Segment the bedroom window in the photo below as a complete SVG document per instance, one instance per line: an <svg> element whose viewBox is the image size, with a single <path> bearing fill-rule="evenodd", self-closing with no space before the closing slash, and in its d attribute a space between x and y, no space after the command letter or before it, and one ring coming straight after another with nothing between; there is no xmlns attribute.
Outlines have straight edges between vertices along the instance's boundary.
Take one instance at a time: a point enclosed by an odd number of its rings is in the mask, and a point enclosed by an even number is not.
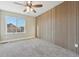
<svg viewBox="0 0 79 59"><path fill-rule="evenodd" d="M16 18L17 17L7 16L5 17L6 23L6 27L7 33L21 33L25 31L24 29L25 27L25 22L24 18L20 17Z"/></svg>

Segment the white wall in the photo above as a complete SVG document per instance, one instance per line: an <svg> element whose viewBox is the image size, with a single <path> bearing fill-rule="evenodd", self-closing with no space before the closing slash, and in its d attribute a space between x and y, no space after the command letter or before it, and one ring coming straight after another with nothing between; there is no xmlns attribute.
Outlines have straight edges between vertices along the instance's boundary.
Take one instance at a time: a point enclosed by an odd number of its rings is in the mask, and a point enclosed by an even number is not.
<svg viewBox="0 0 79 59"><path fill-rule="evenodd" d="M10 40L18 39L25 38L31 37L29 38L34 37L35 37L35 18L30 16L27 16L23 15L10 12L4 11L0 11L0 15L1 13L0 17L1 19L0 20L1 24L0 22L1 32L0 30L1 34L1 41ZM6 34L6 29L5 16L9 16L20 17L24 17L25 19L26 24L25 25L25 33L21 33L13 34Z"/></svg>

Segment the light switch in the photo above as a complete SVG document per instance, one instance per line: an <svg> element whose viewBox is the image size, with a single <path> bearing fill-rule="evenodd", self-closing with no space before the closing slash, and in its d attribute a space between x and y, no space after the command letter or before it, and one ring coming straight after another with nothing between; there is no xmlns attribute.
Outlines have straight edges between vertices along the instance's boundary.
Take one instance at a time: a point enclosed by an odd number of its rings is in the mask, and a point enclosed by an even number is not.
<svg viewBox="0 0 79 59"><path fill-rule="evenodd" d="M78 44L75 44L75 47L78 48Z"/></svg>

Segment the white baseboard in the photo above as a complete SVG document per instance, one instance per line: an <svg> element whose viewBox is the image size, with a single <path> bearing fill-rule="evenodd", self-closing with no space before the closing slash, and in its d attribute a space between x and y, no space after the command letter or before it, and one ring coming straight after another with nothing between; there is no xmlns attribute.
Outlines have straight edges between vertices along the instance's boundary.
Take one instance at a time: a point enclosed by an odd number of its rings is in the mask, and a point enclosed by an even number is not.
<svg viewBox="0 0 79 59"><path fill-rule="evenodd" d="M18 38L16 39L6 40L0 41L0 43L4 43L16 41L21 40L26 40L31 39L36 37L33 36L31 36L29 37Z"/></svg>

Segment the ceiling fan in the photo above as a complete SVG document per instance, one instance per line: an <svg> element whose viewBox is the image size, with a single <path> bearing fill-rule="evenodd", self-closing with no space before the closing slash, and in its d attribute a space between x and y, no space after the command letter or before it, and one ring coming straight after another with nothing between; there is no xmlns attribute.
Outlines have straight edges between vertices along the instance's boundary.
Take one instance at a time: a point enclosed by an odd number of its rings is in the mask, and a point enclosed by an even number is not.
<svg viewBox="0 0 79 59"><path fill-rule="evenodd" d="M25 4L17 3L19 2L14 2L15 4L25 6L25 10L24 8L23 12L28 12L33 11L35 14L36 12L35 8L43 7L43 5L41 4L37 4L33 5L32 2L33 1L26 1Z"/></svg>

